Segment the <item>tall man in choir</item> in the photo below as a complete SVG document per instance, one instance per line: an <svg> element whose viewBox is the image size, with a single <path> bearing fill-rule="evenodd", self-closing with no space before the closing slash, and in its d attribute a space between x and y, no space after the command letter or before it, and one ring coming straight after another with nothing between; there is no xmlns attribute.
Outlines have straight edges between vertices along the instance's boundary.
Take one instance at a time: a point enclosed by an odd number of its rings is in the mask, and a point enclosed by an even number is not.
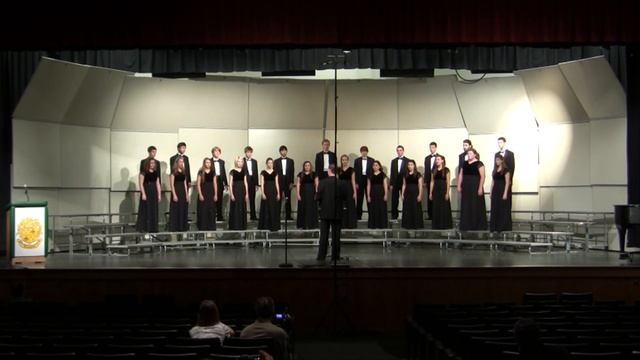
<svg viewBox="0 0 640 360"><path fill-rule="evenodd" d="M397 157L392 160L390 168L390 185L392 196L392 219L397 220L399 212L398 208L404 177L407 171L407 163L408 159L404 156L404 148L402 145L398 145L396 149Z"/></svg>
<svg viewBox="0 0 640 360"><path fill-rule="evenodd" d="M252 158L253 150L251 146L247 146L244 148L245 156L243 170L246 175L247 179L248 187L248 191L250 210L250 220L257 220L255 202L256 191L259 186L259 176L258 172L257 161Z"/></svg>
<svg viewBox="0 0 640 360"><path fill-rule="evenodd" d="M156 159L155 159L157 152L157 148L152 145L147 148L148 156L140 161L139 172L140 173L144 173L145 171L145 160L150 159L156 163L155 168L159 175L159 179L161 179L162 171L161 172L160 161Z"/></svg>
<svg viewBox="0 0 640 360"><path fill-rule="evenodd" d="M427 191L426 193L429 194L430 185L431 177L432 172L436 166L437 148L437 143L432 141L429 145L430 154L424 158L424 174L423 178ZM432 202L427 195L427 208L428 218L431 219L432 217Z"/></svg>
<svg viewBox="0 0 640 360"><path fill-rule="evenodd" d="M335 153L329 150L330 146L330 141L327 139L322 139L322 151L316 154L315 163L315 167L314 169L320 179L327 177L327 169L330 164L336 164L337 160Z"/></svg>
<svg viewBox="0 0 640 360"><path fill-rule="evenodd" d="M366 198L366 194L367 180L372 173L372 166L374 159L368 156L368 146L361 146L360 150L361 156L355 159L354 164L354 168L356 180L357 198L357 214L358 220L361 220L363 211L363 203Z"/></svg>
<svg viewBox="0 0 640 360"><path fill-rule="evenodd" d="M500 150L494 155L499 154L503 156L504 160L504 164L505 164L510 173L510 182L508 194L509 198L511 198L512 192L513 183L515 167L515 158L514 153L507 148L506 141L505 137L498 137L497 143Z"/></svg>
<svg viewBox="0 0 640 360"><path fill-rule="evenodd" d="M348 183L343 181L339 181L335 175L335 164L330 164L327 170L327 177L323 179L319 182L318 189L316 196L320 206L319 216L321 220L320 225L320 236L317 260L322 262L325 260L328 246L328 242L329 230L331 230L332 248L331 261L338 261L340 258L340 234L341 230L342 216L348 196Z"/></svg>
<svg viewBox="0 0 640 360"><path fill-rule="evenodd" d="M467 152L471 149L473 148L471 140L467 139L464 139L466 140L463 140L463 152L459 155L458 168L456 174L459 175L465 162L467 162L468 158Z"/></svg>
<svg viewBox="0 0 640 360"><path fill-rule="evenodd" d="M220 158L221 154L221 148L217 146L212 148L212 168L214 169L214 173L217 177L217 187L218 191L217 195L216 212L218 221L224 221L222 208L224 191L228 188L227 174L225 168L225 162Z"/></svg>
<svg viewBox="0 0 640 360"><path fill-rule="evenodd" d="M281 194L281 201L285 201L285 215L287 220L293 220L291 214L291 191L293 187L295 174L294 173L294 160L287 157L288 151L287 147L285 145L281 145L279 149L280 157L274 161L274 168L278 175L279 187Z"/></svg>
<svg viewBox="0 0 640 360"><path fill-rule="evenodd" d="M182 158L184 162L184 170L187 184L187 188L190 188L191 182L191 175L190 170L189 159L187 155L185 155L186 149L186 142L181 142L177 144L177 154L171 157L169 163L170 169L173 169L175 163L177 159Z"/></svg>

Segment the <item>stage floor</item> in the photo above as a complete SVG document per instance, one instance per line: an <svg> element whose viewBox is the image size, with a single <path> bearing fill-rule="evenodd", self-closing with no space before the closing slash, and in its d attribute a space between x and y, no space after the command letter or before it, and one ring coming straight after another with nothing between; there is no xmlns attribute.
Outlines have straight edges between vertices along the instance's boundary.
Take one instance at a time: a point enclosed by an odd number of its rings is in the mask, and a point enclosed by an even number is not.
<svg viewBox="0 0 640 360"><path fill-rule="evenodd" d="M440 249L437 245L423 244L397 245L385 248L375 244L342 244L342 256L346 258L344 262L355 268L499 268L522 267L634 267L639 264L618 259L618 253L597 250L565 252L562 248L557 248L551 253L529 254L526 250L510 251L491 251L485 247L472 248L468 246L461 248ZM165 252L134 254L129 256L97 254L93 255L60 253L49 255L45 264L45 269L90 269L94 268L115 269L157 268L230 269L236 268L249 269L272 269L284 262L284 246L276 246L269 248L234 245L219 245L212 249L172 249ZM319 264L315 261L317 246L298 246L289 246L288 261L294 268L329 267L333 264L327 259L326 264Z"/></svg>

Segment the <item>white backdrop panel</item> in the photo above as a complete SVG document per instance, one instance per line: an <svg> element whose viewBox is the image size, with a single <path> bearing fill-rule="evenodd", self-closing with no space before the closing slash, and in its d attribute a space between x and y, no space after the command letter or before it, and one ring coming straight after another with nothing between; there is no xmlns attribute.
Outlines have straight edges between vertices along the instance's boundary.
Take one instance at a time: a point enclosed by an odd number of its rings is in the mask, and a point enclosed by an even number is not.
<svg viewBox="0 0 640 360"><path fill-rule="evenodd" d="M516 72L522 79L532 107L535 117L540 124L575 123L588 121L588 116L557 65L543 68L524 70Z"/></svg>
<svg viewBox="0 0 640 360"><path fill-rule="evenodd" d="M205 157L212 158L211 149L215 146L221 147L221 158L225 160L225 165L227 173L232 169L233 163L235 157L244 155L243 149L248 143L248 134L247 130L213 129L203 129L181 128L178 134L178 141L184 141L187 145L187 154L190 160L191 173L192 181L196 178L198 169L200 168ZM176 152L174 143L173 152L170 156L174 155Z"/></svg>
<svg viewBox="0 0 640 360"><path fill-rule="evenodd" d="M559 64L560 69L588 115L590 119L618 118L626 116L626 96L624 90L621 85L606 59L600 55L599 57L563 63Z"/></svg>
<svg viewBox="0 0 640 360"><path fill-rule="evenodd" d="M454 89L457 95L464 120L470 134L485 134L503 132L513 129L534 128L535 124L534 116L529 103L526 92L520 78L515 77L503 77L486 79L472 84L466 84L458 82L454 83Z"/></svg>
<svg viewBox="0 0 640 360"><path fill-rule="evenodd" d="M157 153L156 158L161 162L161 169L163 189L168 189L168 178L169 170L168 168L169 158L176 153L177 134L166 133L133 132L111 131L111 186L112 190L129 190L138 188L138 178L140 161L147 157L147 147L153 144L157 149Z"/></svg>
<svg viewBox="0 0 640 360"><path fill-rule="evenodd" d="M322 128L324 115L325 97L325 81L251 81L249 85L249 120L251 128L266 129L276 128L295 129L313 129Z"/></svg>
<svg viewBox="0 0 640 360"><path fill-rule="evenodd" d="M399 130L399 143L405 147L405 153L407 157L415 159L421 173L424 173L424 159L429 153L429 143L435 141L438 145L438 153L445 155L446 164L452 172L452 183L455 178L458 154L462 151L462 141L468 137L467 129L463 128L454 128L450 129L433 129L411 130ZM395 155L395 146L386 151L391 155L387 164L388 167L391 160Z"/></svg>
<svg viewBox="0 0 640 360"><path fill-rule="evenodd" d="M619 204L627 204L627 186L595 186L592 188L593 196L593 206L592 211L597 212L613 212L614 210L613 206Z"/></svg>
<svg viewBox="0 0 640 360"><path fill-rule="evenodd" d="M540 205L540 196L537 192L536 194L513 194L512 199L512 211L530 211L539 209ZM530 214L522 214L512 213L512 217L515 219L516 218L530 219Z"/></svg>
<svg viewBox="0 0 640 360"><path fill-rule="evenodd" d="M62 215L79 214L101 214L109 212L109 189L61 189L59 192L59 200L58 211L56 214Z"/></svg>
<svg viewBox="0 0 640 360"><path fill-rule="evenodd" d="M87 73L64 116L63 123L70 124L110 128L121 91L124 80L130 73L108 69L89 67Z"/></svg>
<svg viewBox="0 0 640 360"><path fill-rule="evenodd" d="M163 113L165 117L164 121L174 123L176 127L191 128L247 129L248 125L248 82L243 80L207 81L172 80L162 82L162 90L161 95L164 100Z"/></svg>
<svg viewBox="0 0 640 360"><path fill-rule="evenodd" d="M54 122L58 123L62 120L88 71L89 67L81 65L46 58L42 58L15 110L13 116L21 119Z"/></svg>
<svg viewBox="0 0 640 360"><path fill-rule="evenodd" d="M593 121L590 122L590 162L591 184L626 184L627 182L626 129L626 119L616 119Z"/></svg>
<svg viewBox="0 0 640 360"><path fill-rule="evenodd" d="M590 186L583 187L540 187L540 211L592 211L593 206L592 197L592 190Z"/></svg>
<svg viewBox="0 0 640 360"><path fill-rule="evenodd" d="M455 76L442 76L425 79L416 79L398 80L398 120L400 129L421 129L430 128L434 129L445 128L462 128L464 125L458 104L452 87L455 80Z"/></svg>
<svg viewBox="0 0 640 360"><path fill-rule="evenodd" d="M398 129L398 121L397 81L393 80L366 81L342 81L338 80L338 129L361 129L365 130L382 129ZM334 94L333 84L331 81L329 92L327 118L327 128L334 129Z"/></svg>
<svg viewBox="0 0 640 360"><path fill-rule="evenodd" d="M124 131L128 130L156 132L176 132L177 124L158 121L162 116L160 110L163 106L161 96L161 91L160 82L163 80L156 78L139 78L131 76L125 78L119 100L111 126L111 130L120 130Z"/></svg>
<svg viewBox="0 0 640 360"><path fill-rule="evenodd" d="M89 187L110 188L110 152L110 130L105 128L88 127L61 125L60 129L61 147L61 187Z"/></svg>
<svg viewBox="0 0 640 360"><path fill-rule="evenodd" d="M586 185L590 184L590 168L589 164L590 148L590 126L588 122L581 124L561 124L541 126L540 131L540 173L539 180L541 186L549 186Z"/></svg>
<svg viewBox="0 0 640 360"><path fill-rule="evenodd" d="M18 120L13 119L13 182L14 186L21 186L26 183L31 187L59 187L61 184L60 133L60 125L44 122Z"/></svg>

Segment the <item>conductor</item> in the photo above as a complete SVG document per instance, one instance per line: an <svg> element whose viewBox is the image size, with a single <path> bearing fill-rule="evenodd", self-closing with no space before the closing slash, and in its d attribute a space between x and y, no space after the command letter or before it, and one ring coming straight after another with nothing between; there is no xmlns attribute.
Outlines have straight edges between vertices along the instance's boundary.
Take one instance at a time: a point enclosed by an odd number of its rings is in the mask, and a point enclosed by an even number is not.
<svg viewBox="0 0 640 360"><path fill-rule="evenodd" d="M318 253L316 259L321 262L325 260L327 252L329 230L331 227L332 248L331 261L338 261L340 258L340 237L342 216L348 196L348 189L345 182L338 181L335 175L335 164L329 164L327 171L327 177L321 180L319 184L317 194L316 194L320 209L319 214L321 220L320 225L320 237Z"/></svg>

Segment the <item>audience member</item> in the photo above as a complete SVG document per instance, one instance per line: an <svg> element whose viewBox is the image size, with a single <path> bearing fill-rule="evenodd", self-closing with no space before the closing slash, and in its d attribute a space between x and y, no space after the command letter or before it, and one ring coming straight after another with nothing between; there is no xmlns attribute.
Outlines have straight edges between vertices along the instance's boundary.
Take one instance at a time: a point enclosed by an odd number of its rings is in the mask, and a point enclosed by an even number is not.
<svg viewBox="0 0 640 360"><path fill-rule="evenodd" d="M203 339L214 338L218 338L222 343L226 338L234 335L234 331L228 326L221 322L218 308L213 300L203 300L200 305L196 326L195 326L189 331L191 338Z"/></svg>
<svg viewBox="0 0 640 360"><path fill-rule="evenodd" d="M273 324L272 321L275 311L274 300L270 297L261 297L256 300L254 307L257 318L255 322L243 329L240 335L241 338L255 339L262 338L273 338L274 353L273 356L275 360L287 360L290 358L288 352L288 335L285 330Z"/></svg>
<svg viewBox="0 0 640 360"><path fill-rule="evenodd" d="M567 351L563 348L555 346L547 346L543 344L540 338L540 332L537 323L532 319L523 318L517 321L514 326L514 334L519 347L520 359L523 360L538 360L542 359L547 360L563 360L569 358Z"/></svg>

